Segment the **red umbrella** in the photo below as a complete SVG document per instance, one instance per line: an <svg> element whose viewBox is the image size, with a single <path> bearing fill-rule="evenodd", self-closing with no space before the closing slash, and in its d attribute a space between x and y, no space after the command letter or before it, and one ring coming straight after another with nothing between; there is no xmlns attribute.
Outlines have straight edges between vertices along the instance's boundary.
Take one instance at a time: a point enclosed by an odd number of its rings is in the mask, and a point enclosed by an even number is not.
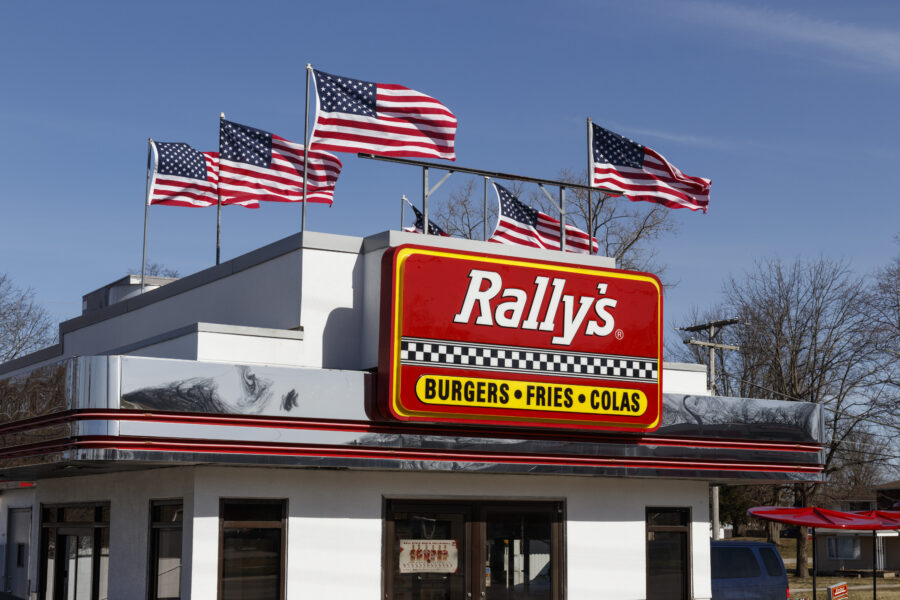
<svg viewBox="0 0 900 600"><path fill-rule="evenodd" d="M817 567L815 532L816 528L860 530L868 530L873 531L873 598L877 597L876 587L875 544L875 530L900 528L900 511L860 511L851 513L824 509L816 507L796 508L764 506L749 509L747 513L756 517L779 522L811 527L813 535L813 596L815 599Z"/></svg>
<svg viewBox="0 0 900 600"><path fill-rule="evenodd" d="M872 510L868 511L853 511L852 514L867 518L879 520L883 525L882 529L891 529L900 528L900 511Z"/></svg>
<svg viewBox="0 0 900 600"><path fill-rule="evenodd" d="M756 517L780 522L816 528L848 529L857 530L873 530L894 528L899 525L884 525L880 519L856 513L850 513L825 509L816 507L795 508L763 506L749 509L748 513ZM895 513L900 518L900 511Z"/></svg>

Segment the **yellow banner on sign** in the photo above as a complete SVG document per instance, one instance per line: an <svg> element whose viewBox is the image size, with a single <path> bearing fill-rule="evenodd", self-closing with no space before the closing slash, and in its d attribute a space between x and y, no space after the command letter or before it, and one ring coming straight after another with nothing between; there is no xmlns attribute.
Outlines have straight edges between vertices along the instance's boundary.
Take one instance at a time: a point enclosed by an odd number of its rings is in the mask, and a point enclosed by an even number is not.
<svg viewBox="0 0 900 600"><path fill-rule="evenodd" d="M490 408L623 416L640 416L647 410L648 402L646 394L640 390L566 384L433 375L429 374L420 376L416 383L416 394L419 400L425 404L456 406L466 405Z"/></svg>

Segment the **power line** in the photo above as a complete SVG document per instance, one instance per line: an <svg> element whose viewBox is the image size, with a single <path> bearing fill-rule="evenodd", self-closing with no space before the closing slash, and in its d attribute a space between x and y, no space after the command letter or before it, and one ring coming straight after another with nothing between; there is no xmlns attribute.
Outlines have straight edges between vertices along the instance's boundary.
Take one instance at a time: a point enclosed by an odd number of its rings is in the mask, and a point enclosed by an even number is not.
<svg viewBox="0 0 900 600"><path fill-rule="evenodd" d="M715 374L715 349L728 350L741 350L738 346L715 343L715 337L724 326L742 323L740 319L733 318L729 319L719 320L690 326L678 329L682 331L693 332L708 330L708 342L692 339L684 340L684 343L709 348L709 388L713 396L717 394L717 390Z"/></svg>

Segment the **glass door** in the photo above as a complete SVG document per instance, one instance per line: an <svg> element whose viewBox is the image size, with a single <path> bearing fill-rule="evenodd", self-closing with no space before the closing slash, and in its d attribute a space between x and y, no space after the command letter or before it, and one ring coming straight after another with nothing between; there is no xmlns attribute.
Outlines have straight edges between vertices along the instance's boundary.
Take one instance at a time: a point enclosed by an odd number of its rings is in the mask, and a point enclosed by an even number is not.
<svg viewBox="0 0 900 600"><path fill-rule="evenodd" d="M57 546L63 554L62 560L57 561L59 587L55 598L62 600L91 600L92 596L93 582L94 539L92 531L62 532L57 537Z"/></svg>
<svg viewBox="0 0 900 600"><path fill-rule="evenodd" d="M526 510L513 508L487 507L484 512L485 543L484 562L484 599L489 600L552 600L555 575L553 570L551 537L553 514L547 510Z"/></svg>
<svg viewBox="0 0 900 600"><path fill-rule="evenodd" d="M439 503L431 501L389 501L386 509L384 572L386 598L397 600L557 600L564 597L562 542L562 504L553 502L477 502Z"/></svg>
<svg viewBox="0 0 900 600"><path fill-rule="evenodd" d="M387 534L391 548L386 558L388 563L385 575L390 597L400 600L465 600L472 597L466 594L469 586L466 561L468 555L466 530L469 514L465 508L422 503L411 505L393 504L387 523Z"/></svg>
<svg viewBox="0 0 900 600"><path fill-rule="evenodd" d="M57 505L41 505L41 544L40 548L39 597L49 600L106 600L108 595L109 543L109 505L105 503L95 504Z"/></svg>

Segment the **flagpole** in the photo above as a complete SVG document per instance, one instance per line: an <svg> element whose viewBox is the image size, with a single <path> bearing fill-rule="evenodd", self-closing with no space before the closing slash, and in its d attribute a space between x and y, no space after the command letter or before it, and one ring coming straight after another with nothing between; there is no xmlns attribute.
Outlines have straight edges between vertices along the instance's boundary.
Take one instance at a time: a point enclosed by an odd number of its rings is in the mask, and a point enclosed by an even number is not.
<svg viewBox="0 0 900 600"><path fill-rule="evenodd" d="M423 170L423 233L427 233L429 222L428 199L429 194L428 183L429 170L427 166Z"/></svg>
<svg viewBox="0 0 900 600"><path fill-rule="evenodd" d="M144 293L145 285L146 257L147 242L150 198L151 185L151 154L153 150L153 142L152 138L148 138L147 172L146 181L145 209L144 214L144 224L143 243L142 258L141 281L141 293Z"/></svg>
<svg viewBox="0 0 900 600"><path fill-rule="evenodd" d="M216 265L220 265L220 249L221 227L221 208L222 208L220 188L217 181L217 218L216 241ZM220 112L220 149L219 147L220 155L220 161L221 159L221 136L222 122L225 118L224 112Z"/></svg>
<svg viewBox="0 0 900 600"><path fill-rule="evenodd" d="M406 194L402 195L401 196L401 203L400 201L401 209L400 229L402 232L403 228L404 213L405 207L405 203L409 201L407 199L405 195Z"/></svg>
<svg viewBox="0 0 900 600"><path fill-rule="evenodd" d="M593 234L592 193L589 188L587 191L588 199L588 207L587 216L589 255L593 255ZM588 160L587 177L587 183L590 189L592 181L592 168L593 164L592 159L591 134L591 119L587 116L587 137L588 151L587 156Z"/></svg>
<svg viewBox="0 0 900 600"><path fill-rule="evenodd" d="M484 177L483 202L483 240L487 242L487 237L488 199L488 183L490 178L486 176Z"/></svg>
<svg viewBox="0 0 900 600"><path fill-rule="evenodd" d="M565 253L566 250L566 216L565 193L565 187L560 187L559 197L560 201L560 250Z"/></svg>
<svg viewBox="0 0 900 600"><path fill-rule="evenodd" d="M309 115L309 89L310 77L312 68L311 63L307 63L306 68L306 97L305 110L304 133L304 154L303 177L302 207L301 226L301 233L305 233L307 201L308 160L309 144L308 129Z"/></svg>

